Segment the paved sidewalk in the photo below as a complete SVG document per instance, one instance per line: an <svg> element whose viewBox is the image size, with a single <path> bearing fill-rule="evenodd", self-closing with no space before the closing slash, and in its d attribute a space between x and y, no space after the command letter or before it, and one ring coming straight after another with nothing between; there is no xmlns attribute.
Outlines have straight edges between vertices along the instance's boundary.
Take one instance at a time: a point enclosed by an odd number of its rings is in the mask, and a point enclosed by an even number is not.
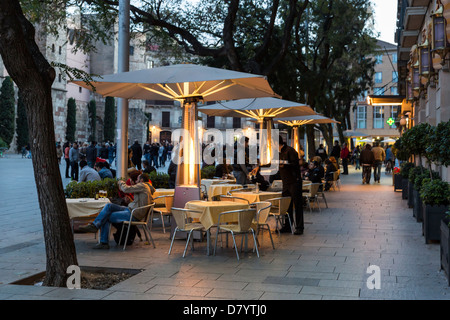
<svg viewBox="0 0 450 320"><path fill-rule="evenodd" d="M138 242L124 251L114 246L108 251L95 251L90 248L96 243L93 234L75 234L75 239L79 264L83 266L96 266L120 268L143 269L139 274L107 290L73 290L58 288L12 285L11 282L45 271L45 252L41 219L38 205L31 160L12 155L0 160L0 200L2 204L0 231L0 299L107 299L162 299L167 300L212 299L297 300L372 299L450 299L450 293L445 276L440 270L439 244L425 244L420 224L416 222L401 193L393 191L392 178L382 172L381 184L362 185L360 173L351 168L349 176L342 176L342 190L327 192L328 210L321 201L322 211L305 209L305 235L273 234L276 248L272 250L268 236L264 233L259 260L255 253L242 253L238 262L232 247L219 249L216 256L205 256L205 243L195 242L195 251L188 250L186 258L181 258L185 242L181 240L176 240L171 256L167 254L170 245L169 236L157 228L152 232L157 248ZM368 289L367 280L371 274L366 271L373 264L381 269L380 289ZM60 166L63 173L65 164Z"/></svg>

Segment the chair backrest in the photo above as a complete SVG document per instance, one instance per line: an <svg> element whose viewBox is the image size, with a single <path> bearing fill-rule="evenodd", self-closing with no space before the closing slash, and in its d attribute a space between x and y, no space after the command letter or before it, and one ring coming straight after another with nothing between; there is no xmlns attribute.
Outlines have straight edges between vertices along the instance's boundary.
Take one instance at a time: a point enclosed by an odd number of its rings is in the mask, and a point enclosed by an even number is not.
<svg viewBox="0 0 450 320"><path fill-rule="evenodd" d="M312 184L311 185L310 192L310 196L313 197L317 194L318 191L321 184L322 183L314 183Z"/></svg>
<svg viewBox="0 0 450 320"><path fill-rule="evenodd" d="M175 220L176 224L179 229L185 229L187 221L187 213L188 209L171 207L173 208L171 208L172 215Z"/></svg>
<svg viewBox="0 0 450 320"><path fill-rule="evenodd" d="M168 211L169 212L170 212L172 207L173 207L174 200L174 196L172 195L168 195L166 196L165 197L165 206Z"/></svg>
<svg viewBox="0 0 450 320"><path fill-rule="evenodd" d="M186 228L186 224L190 222L191 214L195 214L198 215L202 213L202 212L190 209L178 208L172 207L171 209L172 215L175 220L178 229L184 230Z"/></svg>
<svg viewBox="0 0 450 320"><path fill-rule="evenodd" d="M238 226L236 231L239 232L244 232L249 231L250 227L251 227L256 215L256 209L243 209L241 210L237 210L229 211L221 213L221 215L230 214L237 214L237 218L238 223L237 226Z"/></svg>
<svg viewBox="0 0 450 320"><path fill-rule="evenodd" d="M139 221L142 222L148 223L151 216L151 214L155 204L153 203L151 204L133 209L132 212L130 219L134 216L136 212L141 212L141 210L146 210L145 216Z"/></svg>
<svg viewBox="0 0 450 320"><path fill-rule="evenodd" d="M254 204L257 211L256 222L259 224L264 224L266 221L269 215L271 206L272 206L272 203L267 201L268 202L260 202L252 203Z"/></svg>
<svg viewBox="0 0 450 320"><path fill-rule="evenodd" d="M337 181L338 180L339 172L340 171L336 171L334 172L333 173L333 181Z"/></svg>
<svg viewBox="0 0 450 320"><path fill-rule="evenodd" d="M278 214L284 214L288 211L291 201L291 197L280 197L278 198L274 198L266 200L267 201L271 202L273 206L276 206L278 210Z"/></svg>

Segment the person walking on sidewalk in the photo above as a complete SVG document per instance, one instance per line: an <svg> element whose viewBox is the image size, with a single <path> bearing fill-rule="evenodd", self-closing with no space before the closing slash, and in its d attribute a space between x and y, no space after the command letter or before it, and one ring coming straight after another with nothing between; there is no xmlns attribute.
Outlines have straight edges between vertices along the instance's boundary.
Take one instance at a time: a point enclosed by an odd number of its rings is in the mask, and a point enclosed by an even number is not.
<svg viewBox="0 0 450 320"><path fill-rule="evenodd" d="M128 204L128 207L109 203L103 208L95 220L90 224L80 227L80 231L96 233L100 228L100 242L93 249L109 249L109 229L111 223L122 223L130 220L132 210L139 207L147 206L153 202L152 194L155 190L149 182L149 178L147 174L143 173L137 177L136 181L132 181L129 187L124 180L118 180L119 189L123 192L133 194L134 200ZM147 211L147 209L140 209L135 211L133 219L137 221L144 219Z"/></svg>
<svg viewBox="0 0 450 320"><path fill-rule="evenodd" d="M366 144L364 150L361 152L360 159L361 166L363 167L362 174L363 184L365 183L369 184L370 183L371 173L371 169L374 163L374 157L373 153L369 144Z"/></svg>
<svg viewBox="0 0 450 320"><path fill-rule="evenodd" d="M374 157L374 181L380 183L381 169L383 161L384 162L386 155L384 149L379 146L379 142L375 142L375 146L372 150Z"/></svg>
<svg viewBox="0 0 450 320"><path fill-rule="evenodd" d="M348 162L350 153L348 147L347 148L347 143L343 143L341 151L340 156L342 160L343 172L342 174L347 175L348 175Z"/></svg>

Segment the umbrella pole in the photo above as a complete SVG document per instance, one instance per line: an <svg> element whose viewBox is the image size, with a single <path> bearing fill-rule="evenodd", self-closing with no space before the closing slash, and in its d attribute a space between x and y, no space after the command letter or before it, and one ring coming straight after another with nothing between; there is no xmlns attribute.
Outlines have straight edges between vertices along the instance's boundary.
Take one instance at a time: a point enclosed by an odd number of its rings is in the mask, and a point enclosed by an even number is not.
<svg viewBox="0 0 450 320"><path fill-rule="evenodd" d="M117 161L116 165L117 177L122 178L128 178L128 119L129 107L127 99L119 98L117 108L117 140L116 157ZM119 3L120 10L119 11L119 35L118 39L119 43L118 51L118 72L125 72L129 71L129 44L130 38L129 34L130 12L130 0L121 0Z"/></svg>
<svg viewBox="0 0 450 320"><path fill-rule="evenodd" d="M179 207L184 207L185 203L191 200L200 200L200 166L201 146L199 142L198 125L197 101L188 99L185 99L182 104L183 115L182 122L183 135L179 148L180 151L178 164L174 198L175 201L174 206Z"/></svg>

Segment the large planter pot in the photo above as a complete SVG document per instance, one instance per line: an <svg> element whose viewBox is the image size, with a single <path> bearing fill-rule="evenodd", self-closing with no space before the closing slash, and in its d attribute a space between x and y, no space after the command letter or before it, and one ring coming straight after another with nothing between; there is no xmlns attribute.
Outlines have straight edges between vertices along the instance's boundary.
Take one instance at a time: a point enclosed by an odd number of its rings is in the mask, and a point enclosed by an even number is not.
<svg viewBox="0 0 450 320"><path fill-rule="evenodd" d="M416 219L417 222L421 222L423 220L422 207L422 201L420 197L419 191L414 188L413 189L413 215Z"/></svg>
<svg viewBox="0 0 450 320"><path fill-rule="evenodd" d="M428 244L431 241L440 241L440 229L441 221L445 216L448 206L446 205L435 206L427 205L423 204L423 234L425 238L425 242Z"/></svg>
<svg viewBox="0 0 450 320"><path fill-rule="evenodd" d="M394 183L394 191L402 190L402 176L399 174L395 174L393 175Z"/></svg>
<svg viewBox="0 0 450 320"><path fill-rule="evenodd" d="M414 202L414 193L413 195L414 186L412 182L408 180L408 202L407 200L408 206L409 208L413 208Z"/></svg>
<svg viewBox="0 0 450 320"><path fill-rule="evenodd" d="M409 180L406 178L402 178L402 199L408 199L408 186Z"/></svg>
<svg viewBox="0 0 450 320"><path fill-rule="evenodd" d="M449 235L450 233L450 229L447 222L445 220L441 220L440 231L441 229L440 248L440 253L441 269L445 271L444 272L446 276L448 281L448 285L450 286L450 272L449 268L450 246L450 239Z"/></svg>

